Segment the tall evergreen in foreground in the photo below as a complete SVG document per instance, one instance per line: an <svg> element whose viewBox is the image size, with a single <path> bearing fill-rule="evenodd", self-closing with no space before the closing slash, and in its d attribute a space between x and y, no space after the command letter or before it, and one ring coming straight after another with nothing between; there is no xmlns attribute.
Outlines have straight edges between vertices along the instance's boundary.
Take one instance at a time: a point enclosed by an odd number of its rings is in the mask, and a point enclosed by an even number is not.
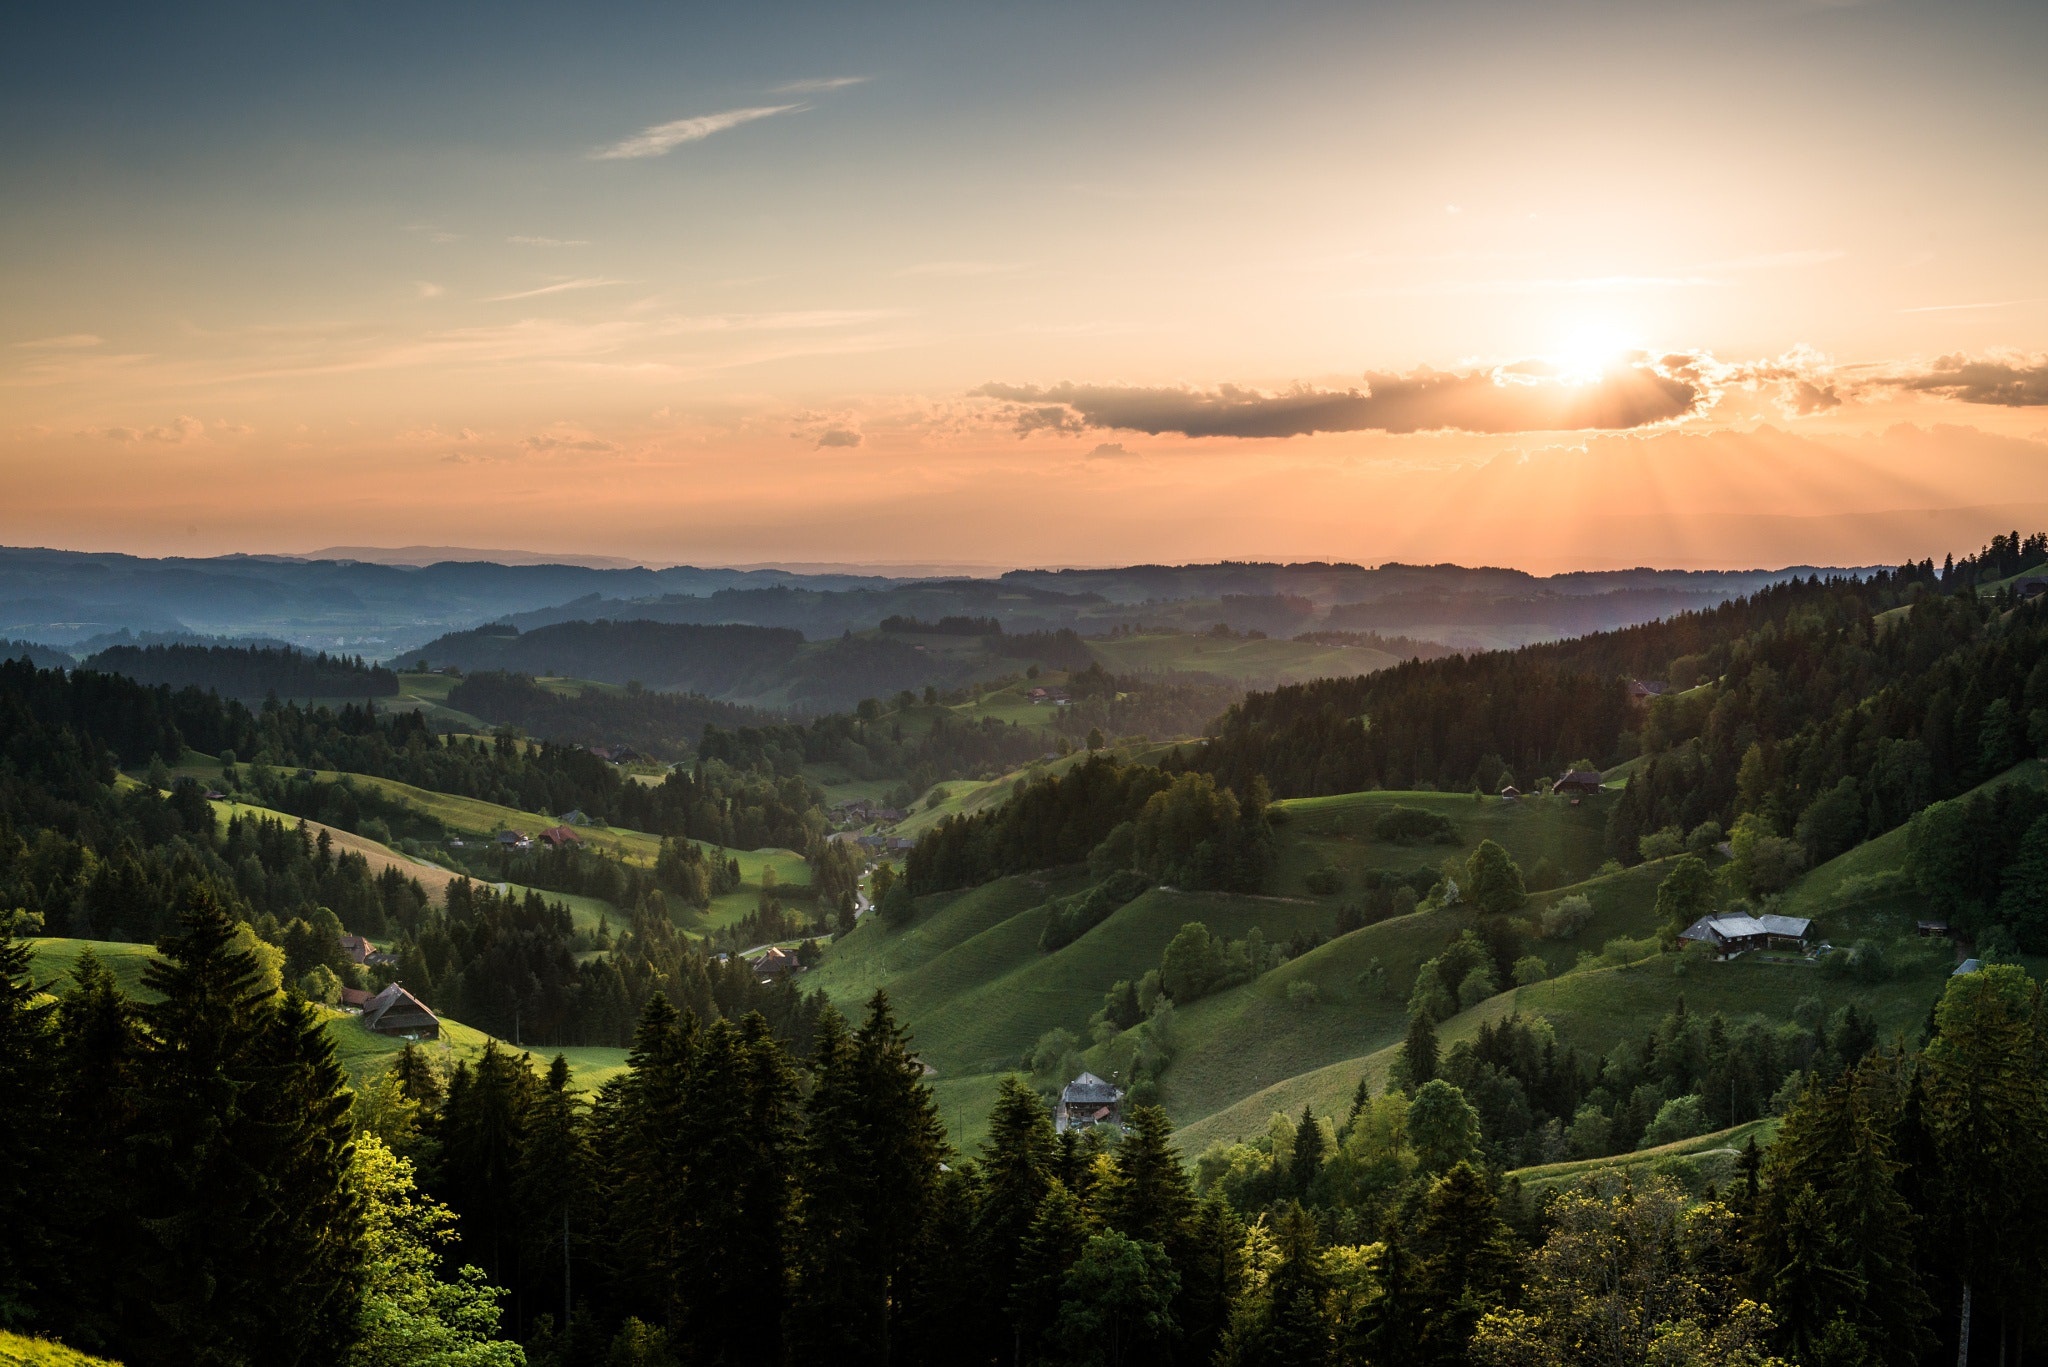
<svg viewBox="0 0 2048 1367"><path fill-rule="evenodd" d="M122 1291L123 1315L116 1350L133 1367L179 1364L321 1364L341 1361L353 1334L360 1264L361 1209L346 1175L352 1148L343 1075L312 1009L276 994L254 955L238 943L236 924L209 897L199 896L180 915L180 929L163 942L143 981L162 1000L143 1009L146 1028L137 1074L142 1093L129 1158L138 1243Z"/></svg>
<svg viewBox="0 0 2048 1367"><path fill-rule="evenodd" d="M57 1072L52 1004L39 998L30 979L31 947L0 928L0 1328L34 1328L39 1300L53 1288L47 1285L55 1251L51 1245L53 1138L46 1120L54 1108Z"/></svg>

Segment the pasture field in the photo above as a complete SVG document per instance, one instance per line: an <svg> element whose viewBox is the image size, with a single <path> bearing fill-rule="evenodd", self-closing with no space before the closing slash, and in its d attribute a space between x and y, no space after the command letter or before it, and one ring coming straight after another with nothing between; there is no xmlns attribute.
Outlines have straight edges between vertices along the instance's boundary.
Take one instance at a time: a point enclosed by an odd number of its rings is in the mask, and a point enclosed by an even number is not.
<svg viewBox="0 0 2048 1367"><path fill-rule="evenodd" d="M1320 645L1281 639L1247 639L1184 633L1158 633L1124 637L1090 639L1087 646L1110 672L1119 674L1178 673L1201 675L1220 682L1274 684L1296 683L1318 678L1357 676L1400 664L1398 655L1371 647Z"/></svg>
<svg viewBox="0 0 2048 1367"><path fill-rule="evenodd" d="M1646 1167L1656 1173L1670 1175L1695 1193L1711 1183L1724 1190L1739 1171L1737 1164L1743 1149L1753 1140L1761 1149L1774 1141L1783 1124L1779 1117L1767 1117L1700 1136L1613 1156L1528 1167L1511 1171L1509 1176L1519 1181L1528 1192L1537 1193L1569 1187L1587 1176L1611 1172L1633 1172Z"/></svg>
<svg viewBox="0 0 2048 1367"><path fill-rule="evenodd" d="M1604 860L1604 830L1611 799L1591 797L1574 806L1565 798L1525 798L1509 802L1494 796L1408 791L1372 791L1342 795L1288 800L1274 804L1286 823L1278 832L1282 848L1276 890L1310 896L1303 880L1318 867L1334 868L1344 876L1346 888L1357 888L1356 875L1368 867L1403 871L1439 865L1447 856L1462 859L1483 840L1491 838L1504 847L1527 875L1546 857L1566 882L1589 877ZM1391 807L1419 808L1448 818L1458 834L1455 844L1394 844L1373 835L1373 822Z"/></svg>

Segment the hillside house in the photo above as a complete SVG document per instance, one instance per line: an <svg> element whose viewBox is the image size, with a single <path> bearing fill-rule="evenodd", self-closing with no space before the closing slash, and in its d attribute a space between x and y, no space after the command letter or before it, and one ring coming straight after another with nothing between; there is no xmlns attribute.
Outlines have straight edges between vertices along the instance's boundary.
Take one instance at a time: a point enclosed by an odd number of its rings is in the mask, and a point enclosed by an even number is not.
<svg viewBox="0 0 2048 1367"><path fill-rule="evenodd" d="M1053 1112L1056 1132L1063 1133L1070 1129L1088 1128L1098 1124L1121 1125L1121 1104L1125 1094L1113 1085L1090 1073L1084 1072L1064 1088Z"/></svg>
<svg viewBox="0 0 2048 1367"><path fill-rule="evenodd" d="M1511 784L1500 788L1499 796L1503 802L1514 802L1519 800L1521 793L1518 788Z"/></svg>
<svg viewBox="0 0 2048 1367"><path fill-rule="evenodd" d="M1553 791L1559 794L1575 796L1597 794L1600 790L1605 777L1598 771L1573 769L1559 777L1553 785Z"/></svg>
<svg viewBox="0 0 2048 1367"><path fill-rule="evenodd" d="M432 1010L398 984L394 982L367 1000L362 1007L361 1022L365 1028L380 1034L438 1040L440 1029L438 1018Z"/></svg>
<svg viewBox="0 0 2048 1367"><path fill-rule="evenodd" d="M525 849L530 847L531 841L524 833L509 829L498 832L495 838L498 845L506 849Z"/></svg>
<svg viewBox="0 0 2048 1367"><path fill-rule="evenodd" d="M341 991L341 1004L344 1009L360 1012L374 994L366 989L343 987Z"/></svg>
<svg viewBox="0 0 2048 1367"><path fill-rule="evenodd" d="M1665 694L1668 689L1668 684L1662 681L1632 680L1629 686L1629 694L1631 701L1646 704L1650 701Z"/></svg>
<svg viewBox="0 0 2048 1367"><path fill-rule="evenodd" d="M559 825L542 831L537 838L555 849L582 843L581 837L567 825Z"/></svg>
<svg viewBox="0 0 2048 1367"><path fill-rule="evenodd" d="M1716 950L1720 958L1726 959L1747 951L1774 948L1805 949L1811 930L1810 919L1773 915L1757 917L1732 913L1721 913L1700 918L1679 935L1681 940L1708 945Z"/></svg>
<svg viewBox="0 0 2048 1367"><path fill-rule="evenodd" d="M341 950L357 966L384 966L397 964L397 956L381 950L365 937L343 933L339 938Z"/></svg>
<svg viewBox="0 0 2048 1367"><path fill-rule="evenodd" d="M558 820L561 824L574 827L591 824L590 817L580 809L574 809L559 816Z"/></svg>
<svg viewBox="0 0 2048 1367"><path fill-rule="evenodd" d="M754 965L757 978L762 983L775 982L798 971L801 966L795 953L780 947L771 947L756 960Z"/></svg>

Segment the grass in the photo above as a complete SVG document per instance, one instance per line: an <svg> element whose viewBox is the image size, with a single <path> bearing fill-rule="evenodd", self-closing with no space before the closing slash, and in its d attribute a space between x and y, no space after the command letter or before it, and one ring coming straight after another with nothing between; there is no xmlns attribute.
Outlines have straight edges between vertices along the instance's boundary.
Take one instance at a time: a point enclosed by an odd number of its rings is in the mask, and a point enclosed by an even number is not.
<svg viewBox="0 0 2048 1367"><path fill-rule="evenodd" d="M1309 895L1304 880L1315 869L1329 865L1344 875L1347 890L1358 887L1358 874L1368 868L1403 870L1435 866L1447 857L1462 858L1483 839L1495 839L1527 873L1546 857L1565 878L1587 878L1603 860L1607 799L1592 799L1575 806L1559 798L1527 798L1509 803L1493 797L1426 792L1376 791L1324 797L1289 800L1274 804L1288 819L1281 831L1282 855L1275 889L1286 894ZM1420 808L1443 815L1458 829L1457 845L1393 844L1374 837L1371 826L1380 814L1394 806Z"/></svg>
<svg viewBox="0 0 2048 1367"><path fill-rule="evenodd" d="M1320 645L1281 639L1243 639L1184 633L1159 633L1088 641L1091 650L1111 673L1178 673L1203 675L1225 683L1296 683L1318 678L1356 676L1399 664L1400 656L1370 647Z"/></svg>
<svg viewBox="0 0 2048 1367"><path fill-rule="evenodd" d="M37 985L60 995L69 990L73 981L72 974L84 952L89 949L109 971L124 995L145 1001L151 996L142 989L142 973L154 955L154 946L124 942L109 942L62 938L35 938L28 941L33 956L30 973Z"/></svg>
<svg viewBox="0 0 2048 1367"><path fill-rule="evenodd" d="M492 1037L443 1016L441 1040L421 1042L421 1047L450 1066L459 1061L473 1062L493 1041L504 1051L528 1056L536 1072L544 1072L548 1061L560 1053L569 1064L573 1087L591 1093L605 1082L625 1071L628 1051L622 1048L518 1046ZM387 1067L404 1048L405 1040L364 1030L355 1016L331 1010L325 1012L325 1026L340 1062L358 1086Z"/></svg>
<svg viewBox="0 0 2048 1367"><path fill-rule="evenodd" d="M1643 1167L1677 1176L1685 1185L1696 1190L1710 1182L1723 1187L1737 1170L1738 1155L1753 1140L1762 1148L1774 1141L1783 1123L1779 1117L1766 1117L1716 1132L1624 1154L1521 1168L1510 1172L1531 1193L1571 1186L1586 1176L1608 1172L1626 1172Z"/></svg>
<svg viewBox="0 0 2048 1367"><path fill-rule="evenodd" d="M90 1356L48 1340L34 1339L7 1332L0 1332L0 1367L120 1367L109 1360Z"/></svg>

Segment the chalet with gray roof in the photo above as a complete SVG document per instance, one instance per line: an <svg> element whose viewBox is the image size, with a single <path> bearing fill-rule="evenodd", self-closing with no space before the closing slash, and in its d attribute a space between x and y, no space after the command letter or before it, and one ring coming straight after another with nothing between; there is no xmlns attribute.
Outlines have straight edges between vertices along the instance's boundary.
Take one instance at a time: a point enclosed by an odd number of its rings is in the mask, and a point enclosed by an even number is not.
<svg viewBox="0 0 2048 1367"><path fill-rule="evenodd" d="M1680 934L1680 940L1708 945L1724 959L1747 951L1774 948L1804 949L1811 933L1811 920L1772 914L1757 916L1734 913L1717 913L1699 919Z"/></svg>
<svg viewBox="0 0 2048 1367"><path fill-rule="evenodd" d="M361 1020L364 1027L376 1033L422 1039L438 1039L440 1031L439 1019L432 1010L394 981L363 1004Z"/></svg>
<svg viewBox="0 0 2048 1367"><path fill-rule="evenodd" d="M1100 1124L1121 1125L1121 1105L1124 1098L1123 1091L1091 1073L1085 1072L1066 1086L1054 1108L1054 1120L1056 1132L1085 1128Z"/></svg>

